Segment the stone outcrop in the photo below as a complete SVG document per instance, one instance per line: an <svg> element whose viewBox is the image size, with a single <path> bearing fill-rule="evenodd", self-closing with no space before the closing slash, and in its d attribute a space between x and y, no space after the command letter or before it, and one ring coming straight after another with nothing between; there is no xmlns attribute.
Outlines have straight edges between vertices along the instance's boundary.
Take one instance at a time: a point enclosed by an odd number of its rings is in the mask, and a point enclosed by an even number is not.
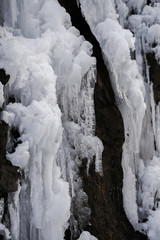
<svg viewBox="0 0 160 240"><path fill-rule="evenodd" d="M82 179L84 191L88 194L88 204L91 209L91 218L90 223L84 230L89 230L91 234L92 234L100 240L142 240L147 238L139 232L135 232L128 220L125 214L123 207L122 188L123 174L121 165L122 151L122 147L124 140L124 129L122 117L115 103L114 94L111 85L109 74L103 60L101 50L99 44L93 35L88 25L82 15L80 10L77 5L75 0L59 0L60 4L65 7L67 12L70 14L72 23L80 32L93 46L93 56L95 56L97 60L97 73L98 77L95 89L95 104L96 126L96 134L102 141L104 146L103 157L103 167L104 175L102 178L99 174L95 173L94 164L91 165L89 171L89 175L87 175L86 168L86 161L84 160L80 170L80 174ZM67 231L66 239L68 240L73 239Z"/></svg>
<svg viewBox="0 0 160 240"><path fill-rule="evenodd" d="M154 98L155 101L157 105L160 100L160 66L158 62L155 57L155 53L153 52L151 52L146 55L147 57L148 64L149 66L149 70L150 80L153 84Z"/></svg>
<svg viewBox="0 0 160 240"><path fill-rule="evenodd" d="M1 141L0 148L0 197L5 197L8 192L12 192L17 191L18 185L18 172L17 172L19 168L12 165L11 162L6 159L6 150L8 134L8 124L3 121L1 121L0 124L0 143ZM9 80L10 76L6 74L5 70L4 69L0 69L0 81L4 86Z"/></svg>
<svg viewBox="0 0 160 240"><path fill-rule="evenodd" d="M0 198L4 198L4 214L2 219L2 223L6 220L6 216L8 218L8 193L17 191L18 187L18 175L19 177L18 171L19 167L13 166L10 161L9 162L6 158L6 150L8 138L8 132L9 128L8 124L3 121L0 121ZM0 81L4 86L9 80L10 76L6 74L4 69L0 69ZM3 230L1 231L0 232L0 239L5 239L5 234ZM10 220L6 221L8 222Z"/></svg>
<svg viewBox="0 0 160 240"><path fill-rule="evenodd" d="M7 161L6 158L6 149L8 130L8 126L5 122L1 122L0 125L0 139L1 143L0 152L0 197L3 197L6 193L11 192L17 191L18 185L18 172L17 172L19 168L14 166L12 166L11 162Z"/></svg>

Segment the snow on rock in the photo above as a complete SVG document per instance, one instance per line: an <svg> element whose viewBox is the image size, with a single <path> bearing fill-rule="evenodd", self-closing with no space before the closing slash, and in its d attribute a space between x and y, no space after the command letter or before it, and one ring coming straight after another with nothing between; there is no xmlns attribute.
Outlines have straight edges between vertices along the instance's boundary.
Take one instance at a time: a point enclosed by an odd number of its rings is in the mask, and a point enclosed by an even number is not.
<svg viewBox="0 0 160 240"><path fill-rule="evenodd" d="M137 228L138 222L138 216L136 198L136 167L138 159L139 148L142 125L146 107L145 100L145 88L142 77L139 72L137 62L131 59L130 52L134 51L135 47L135 40L131 31L124 29L125 19L120 18L116 12L116 6L114 2L115 1L107 0L104 5L102 2L98 4L93 1L90 1L90 12L92 12L97 6L102 5L101 11L95 11L95 16L96 22L93 22L92 15L87 13L89 6L85 1L80 0L82 11L94 34L99 42L102 49L103 55L106 65L109 70L112 86L115 94L116 100L123 117L125 129L126 140L123 147L123 157L122 162L124 173L124 184L123 188L124 202L124 208L129 219L135 228ZM117 10L121 15L124 10L126 12L125 16L127 17L127 5L122 4L117 6ZM119 23L118 19L122 23L122 27ZM105 8L105 4L108 6ZM130 5L131 1L129 1Z"/></svg>
<svg viewBox="0 0 160 240"><path fill-rule="evenodd" d="M70 199L68 191L68 184L62 181L59 168L56 163L56 155L62 139L62 132L61 115L56 98L56 77L53 72L47 52L40 51L40 45L44 43L42 39L30 40L20 37L13 36L7 39L1 39L2 54L4 58L1 62L1 66L4 67L11 77L8 86L7 94L15 97L15 99L21 103L10 103L4 110L13 117L9 117L3 112L3 119L12 127L16 127L19 131L22 144L19 144L14 153L8 154L8 158L13 164L18 165L25 170L26 176L29 180L30 188L28 191L28 197L31 204L31 225L33 229L39 228L44 239L46 238L51 239L54 233L57 239L63 239L64 227L69 217ZM57 202L61 206L59 211L56 211ZM16 240L20 237L12 233ZM48 209L54 214L48 214ZM20 202L21 208L24 203ZM31 233L32 238L33 237L35 233ZM7 43L8 48L4 48ZM15 209L15 211L20 211L20 209ZM11 213L13 216L13 209ZM50 39L46 38L46 41ZM48 41L47 47L50 41Z"/></svg>
<svg viewBox="0 0 160 240"><path fill-rule="evenodd" d="M83 231L80 236L78 240L97 240L97 238L96 238L89 233L90 232L84 231Z"/></svg>
<svg viewBox="0 0 160 240"><path fill-rule="evenodd" d="M138 165L138 181L139 185L137 199L138 197L138 207L139 217L140 221L145 221L140 228L144 229L148 234L149 239L158 239L158 233L160 230L159 224L157 223L159 216L159 185L160 181L159 176L160 157L159 152L159 126L160 122L159 115L159 103L156 107L154 100L153 85L150 81L149 74L149 67L147 61L146 55L149 53L155 53L155 57L158 63L159 62L160 56L159 27L160 21L159 17L160 11L160 3L151 0L152 4L144 6L140 15L135 14L130 16L128 22L128 26L134 33L136 37L136 59L139 65L139 68L142 73L146 72L146 76L144 76L144 82L148 82L145 85L147 95L146 98L146 104L147 106L145 116L142 127L141 142L141 151L140 155L144 157L143 158Z"/></svg>
<svg viewBox="0 0 160 240"><path fill-rule="evenodd" d="M160 232L159 223L160 215L160 211L159 209L156 211L150 211L149 221L148 232L148 236L150 240L157 240L159 238Z"/></svg>
<svg viewBox="0 0 160 240"><path fill-rule="evenodd" d="M125 128L125 142L123 148L123 152L122 163L124 175L123 187L124 209L129 220L135 228L148 234L149 239L158 239L159 237L159 182L159 165L160 161L159 148L159 128L160 124L159 111L159 105L155 106L153 91L153 84L150 83L149 74L149 69L146 54L153 51L158 62L160 62L160 38L159 34L160 22L160 3L156 1L151 1L151 4L147 5L147 1L143 0L131 1L133 0L115 1L110 0L104 1L92 1L88 2L80 0L81 8L85 18L89 25L93 33L99 42L101 47L106 65L109 70L111 80L117 103L122 114Z"/></svg>
<svg viewBox="0 0 160 240"><path fill-rule="evenodd" d="M0 83L0 107L1 109L4 101L3 87L2 83Z"/></svg>
<svg viewBox="0 0 160 240"><path fill-rule="evenodd" d="M139 12L140 14L143 8L146 3L146 0L129 0L127 4L128 8L133 10L139 14Z"/></svg>
<svg viewBox="0 0 160 240"><path fill-rule="evenodd" d="M7 240L12 238L11 237L9 230L5 227L6 226L1 223L0 224L0 235L1 233L3 237L4 236Z"/></svg>
<svg viewBox="0 0 160 240"><path fill-rule="evenodd" d="M13 165L18 166L20 166L21 169L25 169L25 168L28 164L30 155L29 154L29 144L26 140L26 142L22 142L24 143L18 145L15 152L11 154L9 154L7 155L8 159L9 160L11 161ZM23 158L23 162L22 160Z"/></svg>

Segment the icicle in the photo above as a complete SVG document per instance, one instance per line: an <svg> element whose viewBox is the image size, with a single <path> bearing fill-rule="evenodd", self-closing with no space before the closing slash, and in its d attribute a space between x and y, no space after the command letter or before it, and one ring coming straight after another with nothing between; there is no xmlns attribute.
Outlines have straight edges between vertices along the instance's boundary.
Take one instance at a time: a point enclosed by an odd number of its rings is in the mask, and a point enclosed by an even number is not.
<svg viewBox="0 0 160 240"><path fill-rule="evenodd" d="M86 207L87 197L82 188L82 181L79 175L79 168L85 158L88 158L88 162L93 161L95 156L96 171L102 172L101 156L103 149L102 143L95 137L94 88L96 77L95 67L96 61L94 57L91 57L91 44L85 41L84 39L74 27L71 27L70 17L56 0L47 1L43 0L29 1L14 0L11 4L7 0L5 6L9 5L9 9L12 13L9 17L5 12L5 23L9 28L0 29L1 36L0 41L0 67L4 67L10 75L10 80L6 89L7 97L13 96L17 102L11 103L5 106L5 110L2 115L9 125L11 130L14 126L19 132L19 143L14 152L7 154L7 158L14 164L20 166L24 173L22 176L21 187L17 193L10 195L10 200L9 209L11 216L11 229L13 240L24 239L43 240L47 239L62 240L70 217L70 196L77 201L78 211L80 222L80 228L89 221L90 215L90 209ZM73 218L73 224L75 228L77 223Z"/></svg>

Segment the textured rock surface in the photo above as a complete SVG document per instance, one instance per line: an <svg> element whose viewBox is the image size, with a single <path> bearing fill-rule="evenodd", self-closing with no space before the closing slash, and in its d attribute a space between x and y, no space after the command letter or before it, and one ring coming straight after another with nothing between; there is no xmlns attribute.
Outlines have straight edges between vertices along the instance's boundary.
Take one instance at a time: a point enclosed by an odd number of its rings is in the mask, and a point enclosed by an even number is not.
<svg viewBox="0 0 160 240"><path fill-rule="evenodd" d="M103 160L103 166L104 176L102 177L95 173L94 168L94 164L90 169L90 174L91 175L87 176L85 166L83 166L81 170L81 174L83 181L83 185L84 189L88 195L89 201L89 205L92 211L91 220L91 226L89 226L89 231L100 240L107 240L105 239L114 240L124 239L141 240L146 239L146 236L142 235L138 232L135 232L133 228L127 219L123 209L122 187L123 175L121 164L122 145L124 140L124 133L123 124L120 113L114 105L108 105L101 101L97 93L95 95L96 116L97 130L97 135L102 141L104 145Z"/></svg>
<svg viewBox="0 0 160 240"><path fill-rule="evenodd" d="M6 159L6 149L8 130L8 126L5 122L1 122L0 125L0 138L1 142L0 155L0 197L3 197L5 193L12 192L16 191L18 187L18 175L17 171L19 168L14 166L8 161Z"/></svg>
<svg viewBox="0 0 160 240"><path fill-rule="evenodd" d="M147 54L147 59L149 67L150 65L149 71L150 77L150 81L154 82L153 83L154 97L154 99L157 105L160 100L160 66L155 58L155 53L151 52Z"/></svg>
<svg viewBox="0 0 160 240"><path fill-rule="evenodd" d="M12 166L11 162L9 162L6 158L6 150L8 134L8 124L3 121L1 121L0 124L0 139L1 143L0 152L0 197L2 197L7 193L16 191L18 187L18 175L17 170L20 168L13 166ZM9 80L10 76L6 74L5 70L4 69L0 69L0 81L4 86Z"/></svg>
<svg viewBox="0 0 160 240"><path fill-rule="evenodd" d="M95 90L95 102L96 124L96 134L102 141L104 145L103 160L103 164L104 176L100 178L99 174L95 173L94 164L90 166L89 175L87 177L86 168L86 162L84 161L81 167L80 172L83 183L83 187L88 196L88 203L91 210L91 225L88 225L86 230L88 230L96 237L100 240L129 240L142 240L147 238L138 232L135 232L133 228L127 219L123 209L122 190L122 186L123 176L121 164L122 151L122 147L124 140L124 128L121 115L116 105L112 88L110 82L109 75L102 58L101 50L97 41L91 32L89 27L82 16L80 10L77 6L75 0L70 1L64 0L59 0L62 6L64 6L71 16L71 20L73 25L80 30L80 32L85 38L87 40L93 44L93 54L97 60L97 69L98 79ZM66 236L66 240L70 240L70 235Z"/></svg>
<svg viewBox="0 0 160 240"><path fill-rule="evenodd" d="M11 162L7 161L6 156L6 150L8 131L8 125L4 122L0 122L0 140L1 144L0 151L0 198L4 198L5 207L2 222L5 221L6 216L7 218L8 210L8 193L17 191L18 187L18 172L17 172L19 168L12 165ZM1 231L0 234L0 239L5 239L3 231Z"/></svg>
<svg viewBox="0 0 160 240"><path fill-rule="evenodd" d="M12 165L6 158L6 150L8 134L8 124L3 121L1 121L0 124L0 143L1 141L0 150L0 198L4 198L4 203L5 205L4 210L4 214L2 220L2 222L5 221L6 216L7 218L8 208L8 193L17 191L18 187L18 172L17 172L19 168ZM10 76L6 74L4 70L2 69L0 69L0 81L4 86L8 81ZM3 230L1 231L0 232L0 239L5 239Z"/></svg>

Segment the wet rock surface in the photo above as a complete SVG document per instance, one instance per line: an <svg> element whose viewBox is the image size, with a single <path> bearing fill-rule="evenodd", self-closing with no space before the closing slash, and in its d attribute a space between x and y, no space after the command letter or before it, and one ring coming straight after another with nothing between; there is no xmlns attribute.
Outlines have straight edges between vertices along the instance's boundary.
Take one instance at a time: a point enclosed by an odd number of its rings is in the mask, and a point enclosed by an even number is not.
<svg viewBox="0 0 160 240"><path fill-rule="evenodd" d="M18 185L18 172L17 172L19 168L12 165L6 158L6 150L8 135L8 131L9 127L8 124L3 121L1 121L0 124L0 143L1 141L0 150L0 197L4 197L5 194L9 192L12 192L17 191ZM0 69L0 81L4 86L9 80L10 76L6 74L5 70L4 69Z"/></svg>
<svg viewBox="0 0 160 240"><path fill-rule="evenodd" d="M17 191L18 187L18 175L19 177L18 171L19 167L13 166L10 161L9 162L6 158L6 149L8 138L8 134L9 128L8 124L3 121L0 121L0 167L0 198L4 198L5 207L4 208L4 213L2 219L2 223L5 222L5 219L8 215L8 193ZM4 86L9 80L10 76L6 74L5 70L4 69L0 69L0 81ZM3 230L1 231L0 232L0 239L5 239L5 234ZM6 221L9 222L9 221L10 220Z"/></svg>
<svg viewBox="0 0 160 240"><path fill-rule="evenodd" d="M147 57L148 65L150 66L149 69L150 80L153 84L154 98L155 101L157 105L160 100L160 66L158 62L155 57L155 53L151 52L146 55Z"/></svg>
<svg viewBox="0 0 160 240"><path fill-rule="evenodd" d="M3 121L1 122L0 123L0 140L1 144L0 149L0 198L4 198L5 206L4 212L2 220L2 223L5 222L6 216L8 219L8 193L17 191L18 187L18 178L19 176L18 171L19 167L13 166L6 158L6 149L8 133L8 124ZM0 239L5 239L5 235L4 231L0 231ZM9 222L9 221L10 220L6 221Z"/></svg>
<svg viewBox="0 0 160 240"><path fill-rule="evenodd" d="M0 139L1 143L0 152L0 197L3 197L5 193L17 191L18 185L18 172L17 172L19 168L12 165L6 158L6 150L8 131L8 124L4 123L6 122L1 122L0 125Z"/></svg>
<svg viewBox="0 0 160 240"><path fill-rule="evenodd" d="M97 87L95 93L96 126L97 126L96 132L98 137L102 140L104 146L103 157L103 170L104 176L100 178L99 174L95 173L94 164L91 166L88 177L86 173L85 163L81 169L81 176L83 180L83 187L88 196L88 200L91 211L91 225L87 227L90 232L100 240L117 240L121 239L126 240L130 239L135 240L140 240L147 239L145 236L138 232L135 232L133 228L129 222L124 212L123 205L122 189L123 179L123 174L121 165L122 151L122 145L124 141L124 135L123 122L120 114L117 108L113 105L108 105L101 100L97 92L98 86Z"/></svg>
<svg viewBox="0 0 160 240"><path fill-rule="evenodd" d="M90 223L84 230L89 230L91 234L92 234L100 240L142 240L147 238L139 232L135 232L128 220L123 209L122 187L123 175L121 164L122 154L122 147L124 140L124 129L122 117L115 103L114 94L112 89L108 72L103 60L99 44L93 35L88 25L83 17L79 8L77 7L76 0L69 1L67 0L59 0L60 4L65 7L67 12L70 14L72 23L89 42L93 45L93 56L95 56L97 60L97 73L98 77L95 89L95 103L96 125L96 134L102 141L104 146L103 157L103 169L104 175L102 178L99 174L95 173L94 164L92 164L89 171L89 175L87 175L86 168L86 161L84 160L80 170L80 174L82 179L84 191L88 194L88 203L91 210L91 218ZM66 238L67 240L72 239L71 235L67 230Z"/></svg>

